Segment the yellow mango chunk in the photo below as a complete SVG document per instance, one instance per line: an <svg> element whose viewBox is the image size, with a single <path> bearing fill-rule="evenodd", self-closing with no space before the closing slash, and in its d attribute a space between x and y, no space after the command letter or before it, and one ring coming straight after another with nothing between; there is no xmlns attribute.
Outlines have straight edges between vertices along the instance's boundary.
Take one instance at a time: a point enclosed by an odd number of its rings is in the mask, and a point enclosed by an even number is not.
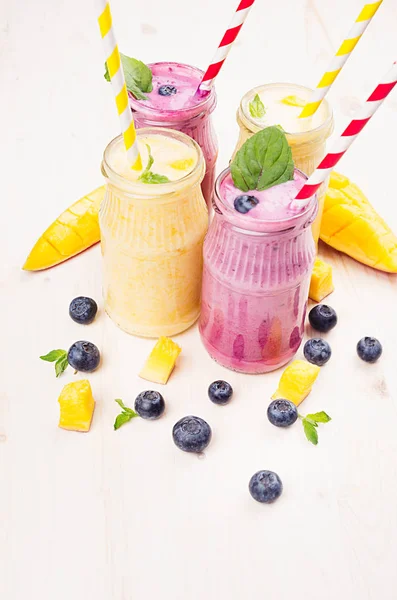
<svg viewBox="0 0 397 600"><path fill-rule="evenodd" d="M183 159L175 160L174 162L170 163L170 165L173 169L180 170L186 170L193 166L194 162L194 158L186 158L188 159Z"/></svg>
<svg viewBox="0 0 397 600"><path fill-rule="evenodd" d="M325 199L324 211L321 225L320 238L326 243L336 249L369 266L386 272L397 273L397 238L385 222L375 210L358 186L350 182L349 178L332 171L329 186Z"/></svg>
<svg viewBox="0 0 397 600"><path fill-rule="evenodd" d="M273 394L272 399L278 399L280 398L289 400L297 406L305 399L310 392L314 383L317 378L321 368L303 360L295 360L287 366L281 376L277 391Z"/></svg>
<svg viewBox="0 0 397 600"><path fill-rule="evenodd" d="M94 411L95 403L90 384L88 380L79 380L65 385L59 397L58 401L60 405L60 414L59 427L64 429L83 432L89 432Z"/></svg>
<svg viewBox="0 0 397 600"><path fill-rule="evenodd" d="M99 208L105 194L105 186L102 186L78 200L59 216L42 235L33 247L23 267L24 270L33 271L45 269L56 265L81 252L99 241L100 237L98 218Z"/></svg>
<svg viewBox="0 0 397 600"><path fill-rule="evenodd" d="M282 98L280 102L287 105L297 107L301 107L303 108L306 104L307 102L301 98L295 95L290 95L283 98Z"/></svg>
<svg viewBox="0 0 397 600"><path fill-rule="evenodd" d="M332 266L318 258L316 258L313 269L310 284L309 297L317 302L321 302L323 299L334 291L334 287L332 273Z"/></svg>
<svg viewBox="0 0 397 600"><path fill-rule="evenodd" d="M160 337L153 349L139 375L142 378L155 383L166 384L174 368L176 360L182 350L174 341L166 337Z"/></svg>

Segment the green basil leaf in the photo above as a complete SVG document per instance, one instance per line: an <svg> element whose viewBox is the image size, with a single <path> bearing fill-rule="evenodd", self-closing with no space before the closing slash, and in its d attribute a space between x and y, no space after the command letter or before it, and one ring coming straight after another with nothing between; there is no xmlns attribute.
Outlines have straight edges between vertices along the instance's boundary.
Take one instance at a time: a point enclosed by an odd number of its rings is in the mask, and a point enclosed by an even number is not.
<svg viewBox="0 0 397 600"><path fill-rule="evenodd" d="M249 103L249 111L252 117L255 118L263 118L266 112L265 107L258 94L256 94L252 102Z"/></svg>
<svg viewBox="0 0 397 600"><path fill-rule="evenodd" d="M120 399L115 399L115 402L118 403L121 408L127 413L131 415L131 418L139 415L133 410L124 405L123 401Z"/></svg>
<svg viewBox="0 0 397 600"><path fill-rule="evenodd" d="M291 150L288 144L285 134L276 127L272 126L261 130L246 141L238 152L230 167L234 185L239 189L246 192L252 190L261 191L293 179L294 173L294 165Z"/></svg>
<svg viewBox="0 0 397 600"><path fill-rule="evenodd" d="M310 420L315 422L316 423L326 423L330 421L331 417L330 418L328 414L323 411L320 412L312 414L308 414L305 419L310 419Z"/></svg>
<svg viewBox="0 0 397 600"><path fill-rule="evenodd" d="M66 353L64 356L62 356L56 361L55 366L56 377L58 377L65 371L68 366L68 361Z"/></svg>
<svg viewBox="0 0 397 600"><path fill-rule="evenodd" d="M138 60L120 53L121 61L126 83L127 90L131 92L137 100L148 100L144 93L148 93L152 91L153 88L152 83L152 73L148 66L141 61ZM105 63L105 72L104 76L107 81L110 81L109 72Z"/></svg>
<svg viewBox="0 0 397 600"><path fill-rule="evenodd" d="M118 430L121 426L129 421L133 418L133 416L126 412L121 412L116 418L114 425L114 430Z"/></svg>
<svg viewBox="0 0 397 600"><path fill-rule="evenodd" d="M310 423L305 419L303 419L302 422L304 430L306 437L312 444L317 445L318 443L318 434L316 428Z"/></svg>
<svg viewBox="0 0 397 600"><path fill-rule="evenodd" d="M60 358L67 355L67 353L65 350L57 349L58 350L53 350L51 351L47 354L43 356L40 356L40 359L46 361L50 362L54 362L58 360Z"/></svg>
<svg viewBox="0 0 397 600"><path fill-rule="evenodd" d="M139 179L141 181L144 183L149 184L156 184L167 183L170 181L167 176L157 174L150 171L146 171L148 172L143 172Z"/></svg>

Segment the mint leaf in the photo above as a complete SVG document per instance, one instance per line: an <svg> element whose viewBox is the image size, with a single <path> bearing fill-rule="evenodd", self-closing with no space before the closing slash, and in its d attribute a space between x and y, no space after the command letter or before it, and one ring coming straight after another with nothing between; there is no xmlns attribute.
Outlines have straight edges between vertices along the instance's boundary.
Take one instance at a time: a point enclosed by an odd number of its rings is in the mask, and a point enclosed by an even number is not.
<svg viewBox="0 0 397 600"><path fill-rule="evenodd" d="M149 93L153 90L152 81L152 72L143 62L120 53L121 61L126 83L127 90L131 92L136 99L141 100L148 100L144 93ZM105 72L104 76L107 81L110 81L109 72L105 63Z"/></svg>
<svg viewBox="0 0 397 600"><path fill-rule="evenodd" d="M312 444L317 445L318 443L318 434L316 428L309 422L304 418L302 421L303 426L306 437Z"/></svg>
<svg viewBox="0 0 397 600"><path fill-rule="evenodd" d="M119 429L122 425L126 423L132 419L139 416L135 411L125 406L122 400L120 399L116 399L115 402L119 404L119 405L123 410L123 412L119 414L116 418L114 425L114 430L115 430Z"/></svg>
<svg viewBox="0 0 397 600"><path fill-rule="evenodd" d="M148 162L144 170L138 179L144 183L149 184L155 184L166 183L170 181L166 176L162 175L156 174L150 171L150 169L154 162L154 159L152 155L150 145L146 144L148 151Z"/></svg>
<svg viewBox="0 0 397 600"><path fill-rule="evenodd" d="M40 359L50 362L54 362L56 361L67 354L65 350L57 349L58 350L53 350L51 351L47 354L43 356L40 356Z"/></svg>
<svg viewBox="0 0 397 600"><path fill-rule="evenodd" d="M68 366L68 362L67 355L65 352L65 355L60 357L57 361L56 360L55 367L56 377L58 377L65 371Z"/></svg>
<svg viewBox="0 0 397 600"><path fill-rule="evenodd" d="M276 127L272 126L261 130L246 141L238 152L230 167L234 185L239 189L246 192L252 190L261 191L293 179L294 173L294 165L291 150L288 144L285 134Z"/></svg>
<svg viewBox="0 0 397 600"><path fill-rule="evenodd" d="M323 411L316 413L307 415L306 418L307 419L316 423L326 423L330 421L331 421L331 416L330 418L328 414Z"/></svg>
<svg viewBox="0 0 397 600"><path fill-rule="evenodd" d="M249 111L252 117L255 118L263 118L266 112L265 107L258 94L256 94L252 102L249 103Z"/></svg>

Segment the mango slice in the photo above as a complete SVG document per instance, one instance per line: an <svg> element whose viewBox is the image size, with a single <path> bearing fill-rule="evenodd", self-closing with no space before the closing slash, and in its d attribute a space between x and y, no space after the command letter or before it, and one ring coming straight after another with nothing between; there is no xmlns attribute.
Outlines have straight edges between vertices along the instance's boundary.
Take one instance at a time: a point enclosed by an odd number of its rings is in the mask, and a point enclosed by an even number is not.
<svg viewBox="0 0 397 600"><path fill-rule="evenodd" d="M323 299L334 291L334 287L332 273L332 266L318 258L316 258L313 269L310 284L309 297L317 302L321 302Z"/></svg>
<svg viewBox="0 0 397 600"><path fill-rule="evenodd" d="M278 399L280 398L289 400L297 406L305 399L310 392L314 383L317 378L321 368L303 360L295 360L287 366L281 376L277 391L273 394L272 399Z"/></svg>
<svg viewBox="0 0 397 600"><path fill-rule="evenodd" d="M153 349L139 375L142 378L155 383L166 384L174 368L176 360L182 350L174 341L166 337L160 337Z"/></svg>
<svg viewBox="0 0 397 600"><path fill-rule="evenodd" d="M397 273L397 238L385 222L375 210L361 190L346 177L332 171L329 186L325 199L324 211L321 225L320 238L327 244L361 262L376 269L391 273Z"/></svg>
<svg viewBox="0 0 397 600"><path fill-rule="evenodd" d="M173 169L178 170L186 170L193 166L194 162L194 158L189 158L185 159L181 159L173 161L170 165Z"/></svg>
<svg viewBox="0 0 397 600"><path fill-rule="evenodd" d="M89 194L81 198L60 215L43 234L36 243L30 253L23 267L24 270L33 271L45 269L56 265L81 252L99 241L100 237L98 218L99 208L105 194L105 186L101 186Z"/></svg>
<svg viewBox="0 0 397 600"><path fill-rule="evenodd" d="M60 414L59 427L64 429L83 432L89 432L94 411L95 403L90 384L88 380L79 380L65 385L59 397L58 401L60 405Z"/></svg>
<svg viewBox="0 0 397 600"><path fill-rule="evenodd" d="M295 95L291 95L283 98L282 98L280 102L287 105L297 107L301 107L303 108L306 104L307 102L301 98Z"/></svg>

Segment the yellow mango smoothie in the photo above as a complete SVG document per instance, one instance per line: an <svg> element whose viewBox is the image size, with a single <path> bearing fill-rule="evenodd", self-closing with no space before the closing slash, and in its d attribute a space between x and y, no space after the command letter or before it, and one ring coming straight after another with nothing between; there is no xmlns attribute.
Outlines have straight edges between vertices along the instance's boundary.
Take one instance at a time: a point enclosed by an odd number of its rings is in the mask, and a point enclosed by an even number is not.
<svg viewBox="0 0 397 600"><path fill-rule="evenodd" d="M246 93L242 99L237 112L237 121L240 128L239 137L233 157L248 138L265 127L277 125L281 126L285 133L292 152L293 160L296 167L308 176L312 174L326 153L326 141L333 131L333 117L331 108L328 102L324 100L314 115L306 118L299 118L302 108L310 99L312 90L303 86L287 83L272 83L257 87ZM313 234L316 242L318 241L326 191L328 184L328 179L317 192L319 207L318 214L313 227Z"/></svg>
<svg viewBox="0 0 397 600"><path fill-rule="evenodd" d="M136 133L144 170L133 171L128 164L122 137L117 137L105 148L102 171L107 183L105 197L99 216L103 262L103 282L105 310L117 325L130 334L147 337L172 336L190 327L197 320L200 310L202 271L202 247L208 224L208 212L200 187L205 171L205 163L201 149L196 142L181 132L159 128L142 128Z"/></svg>

